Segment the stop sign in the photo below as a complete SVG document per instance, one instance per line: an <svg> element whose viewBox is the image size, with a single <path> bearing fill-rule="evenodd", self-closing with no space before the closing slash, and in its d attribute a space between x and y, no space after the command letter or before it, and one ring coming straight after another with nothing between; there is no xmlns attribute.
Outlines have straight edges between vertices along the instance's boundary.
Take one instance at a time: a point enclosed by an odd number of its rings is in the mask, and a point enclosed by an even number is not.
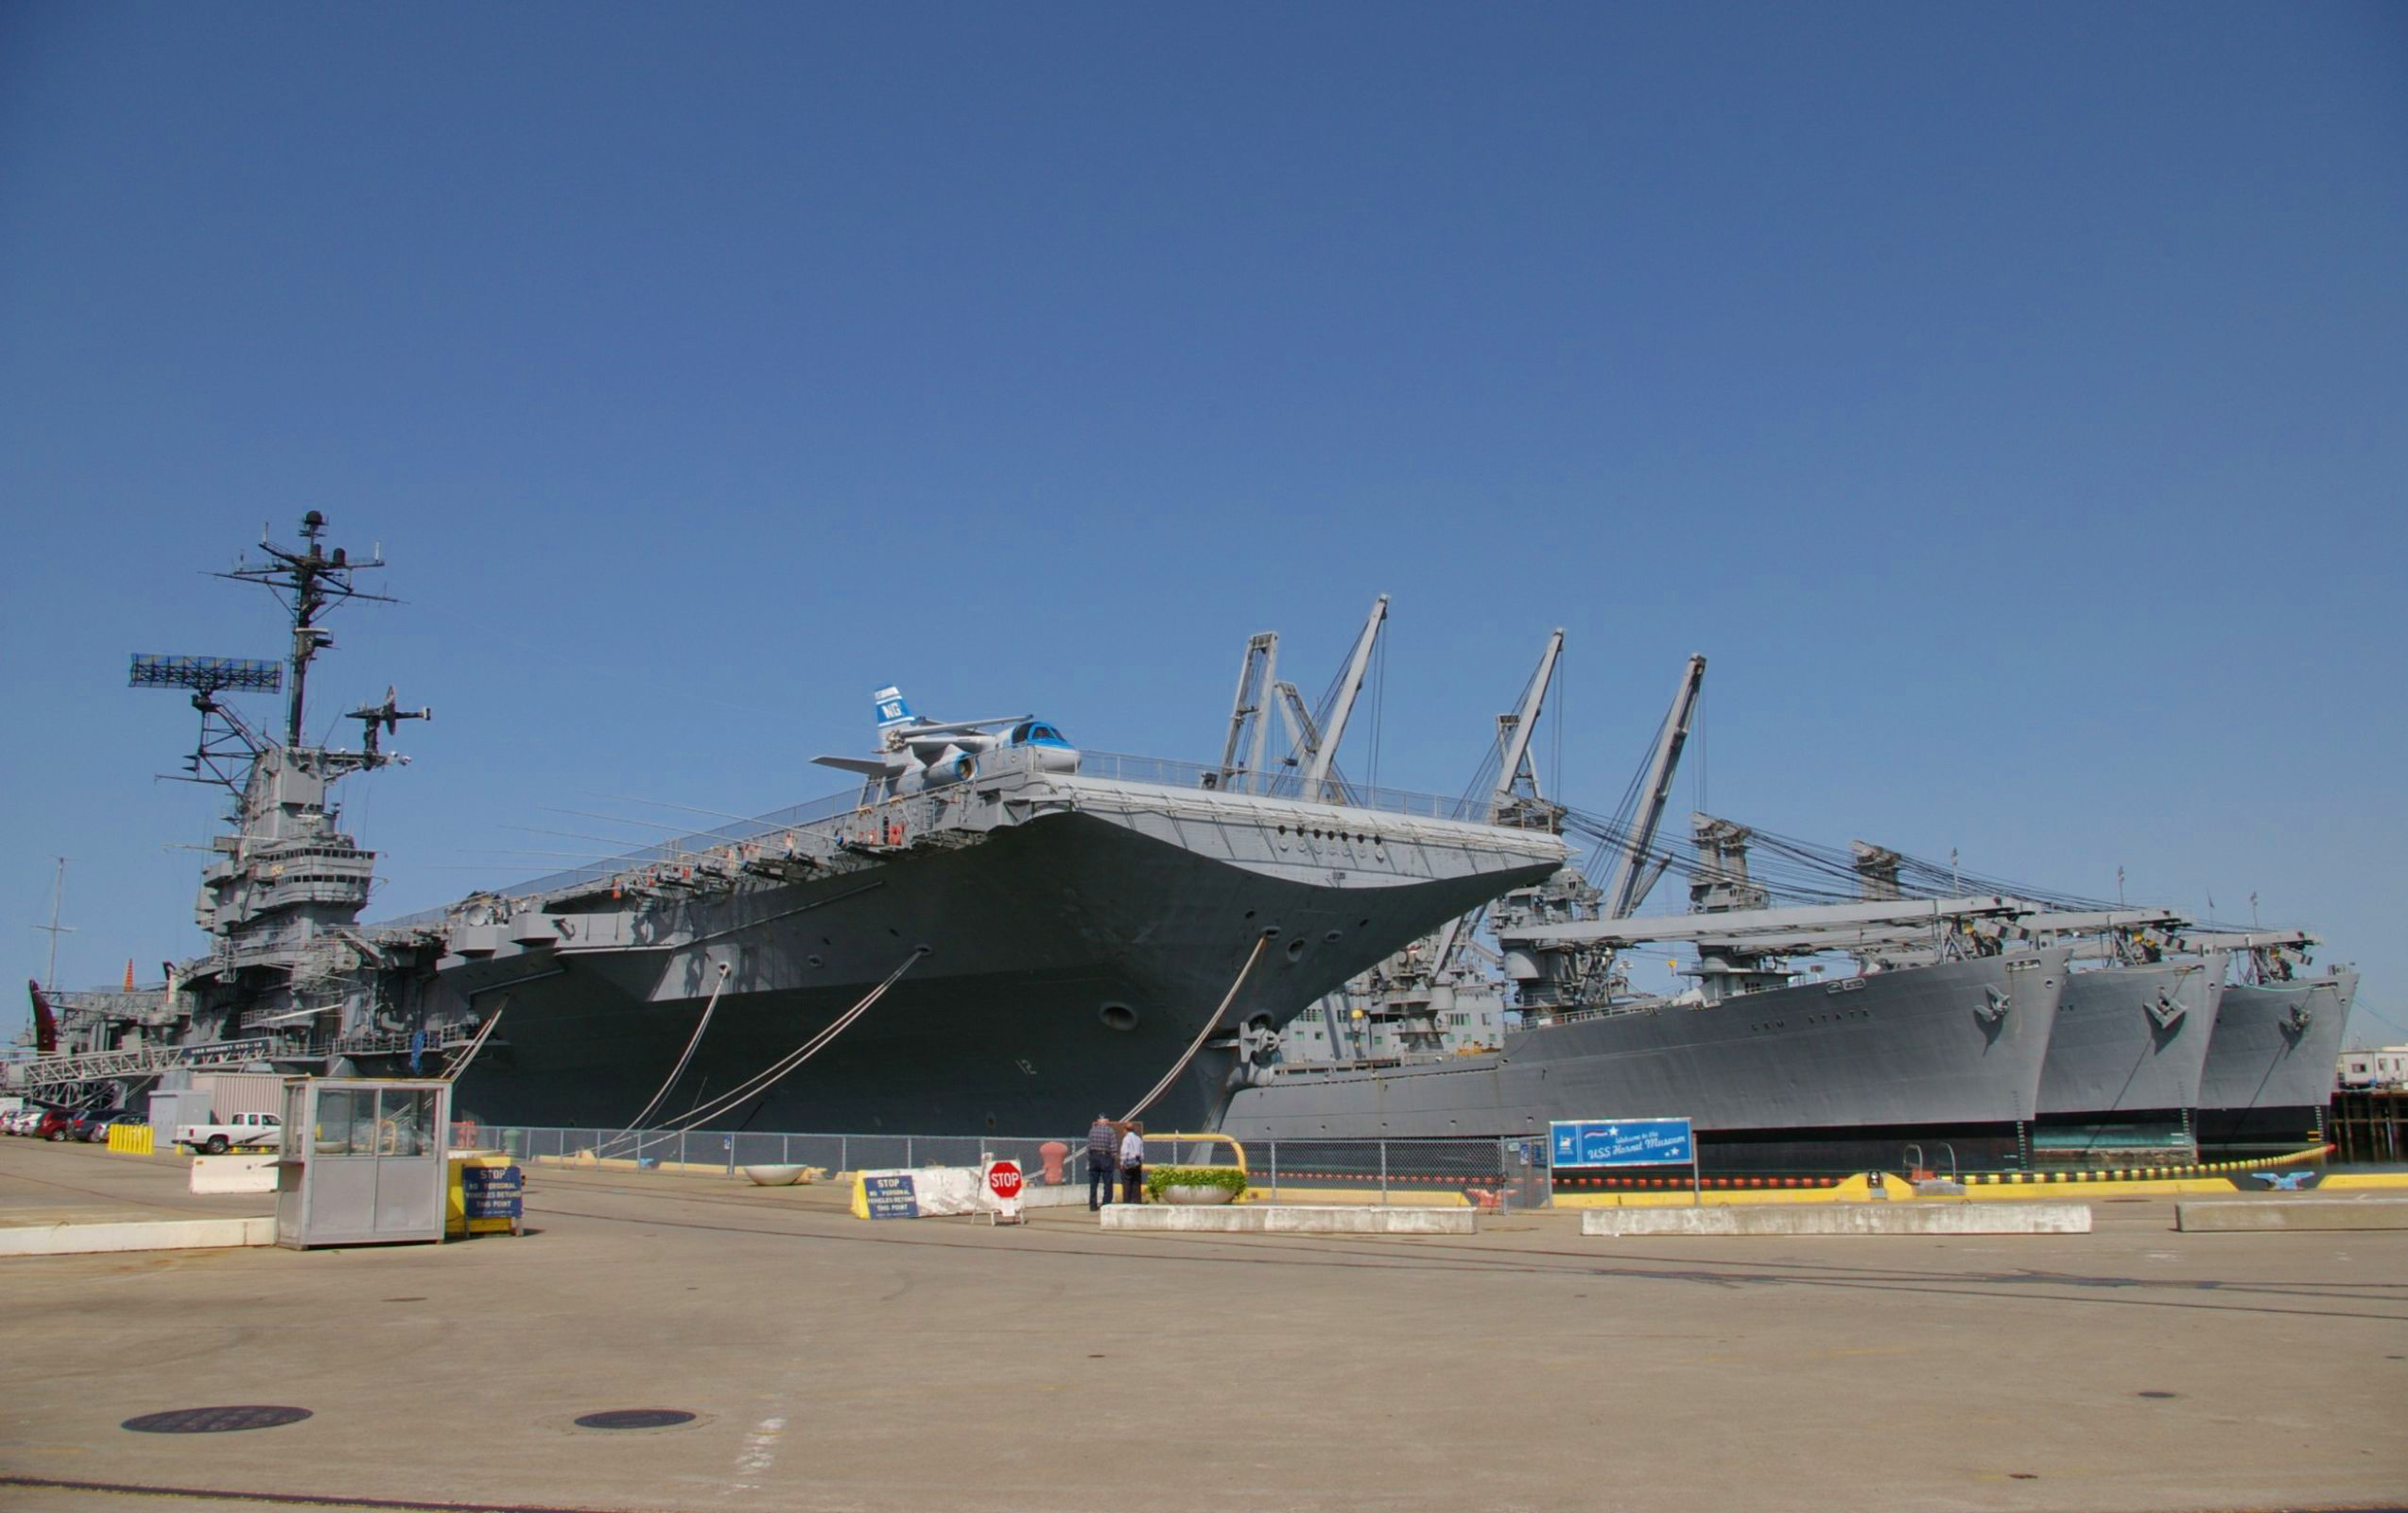
<svg viewBox="0 0 2408 1513"><path fill-rule="evenodd" d="M1023 1188L1023 1174L1017 1163L1010 1160L997 1160L990 1167L987 1179L990 1189L999 1199L1010 1200L1018 1197Z"/></svg>

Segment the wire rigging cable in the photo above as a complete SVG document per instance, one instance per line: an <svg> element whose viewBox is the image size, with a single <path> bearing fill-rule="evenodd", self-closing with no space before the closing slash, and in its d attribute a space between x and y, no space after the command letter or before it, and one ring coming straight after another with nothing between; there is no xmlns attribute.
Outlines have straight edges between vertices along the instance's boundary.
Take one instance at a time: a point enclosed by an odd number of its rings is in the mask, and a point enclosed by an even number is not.
<svg viewBox="0 0 2408 1513"><path fill-rule="evenodd" d="M1133 1121L1160 1097L1191 1062L1211 1032L1219 1025L1272 935L1271 930L1257 936L1254 947L1215 1013L1199 1032L1185 1052L1163 1077L1122 1118L1123 1122Z"/></svg>

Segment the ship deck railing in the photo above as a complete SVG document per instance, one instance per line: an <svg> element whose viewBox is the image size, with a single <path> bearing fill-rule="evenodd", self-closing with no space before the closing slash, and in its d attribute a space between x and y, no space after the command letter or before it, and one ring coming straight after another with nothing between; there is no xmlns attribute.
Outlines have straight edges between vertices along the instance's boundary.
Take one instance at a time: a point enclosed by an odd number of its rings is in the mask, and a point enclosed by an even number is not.
<svg viewBox="0 0 2408 1513"><path fill-rule="evenodd" d="M756 847L762 860L776 861L782 854L781 837L831 826L866 809L859 790L852 790L689 834L484 893L498 898L532 899L589 893L662 869L701 868L718 873L732 871L725 859ZM1294 770L1236 774L1224 783L1220 769L1201 764L1109 752L1083 751L1078 775L1105 781L1277 800L1325 803L1391 814L1479 824L1492 824L1497 817L1489 793L1452 798L1352 783L1334 777L1311 786ZM388 938L445 924L466 899L372 923L366 930Z"/></svg>

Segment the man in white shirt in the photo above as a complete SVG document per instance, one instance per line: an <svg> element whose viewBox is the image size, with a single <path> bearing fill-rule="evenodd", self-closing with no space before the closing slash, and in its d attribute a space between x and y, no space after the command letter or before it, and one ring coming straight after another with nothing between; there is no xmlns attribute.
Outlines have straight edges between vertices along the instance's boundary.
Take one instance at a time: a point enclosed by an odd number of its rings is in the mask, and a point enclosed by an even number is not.
<svg viewBox="0 0 2408 1513"><path fill-rule="evenodd" d="M1135 1204L1143 1202L1144 1164L1144 1139L1142 1123L1132 1122L1128 1125L1120 1142L1118 1156L1123 1187L1121 1202Z"/></svg>

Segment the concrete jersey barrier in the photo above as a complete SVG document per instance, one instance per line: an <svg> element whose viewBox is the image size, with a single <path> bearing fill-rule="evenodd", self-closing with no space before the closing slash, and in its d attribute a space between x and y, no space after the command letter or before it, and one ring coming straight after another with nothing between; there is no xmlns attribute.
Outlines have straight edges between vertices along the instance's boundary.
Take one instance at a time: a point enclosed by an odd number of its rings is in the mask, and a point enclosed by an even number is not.
<svg viewBox="0 0 2408 1513"><path fill-rule="evenodd" d="M281 1157L276 1152L215 1156L199 1155L192 1158L189 1181L189 1190L196 1194L274 1192L278 1186L276 1166Z"/></svg>
<svg viewBox="0 0 2408 1513"><path fill-rule="evenodd" d="M1240 1206L1114 1205L1100 1210L1100 1227L1106 1230L1166 1232L1263 1233L1359 1233L1425 1235L1468 1235L1477 1232L1477 1210L1467 1208L1387 1208L1256 1204Z"/></svg>
<svg viewBox="0 0 2408 1513"><path fill-rule="evenodd" d="M2264 1199L2183 1202L2176 1205L2176 1229L2195 1233L2338 1230L2408 1230L2408 1198L2324 1198L2288 1195Z"/></svg>
<svg viewBox="0 0 2408 1513"><path fill-rule="evenodd" d="M1586 1209L1582 1214L1582 1233L1586 1236L1781 1236L2088 1234L2092 1230L2092 1210L2088 1205L2071 1203L1886 1203Z"/></svg>

